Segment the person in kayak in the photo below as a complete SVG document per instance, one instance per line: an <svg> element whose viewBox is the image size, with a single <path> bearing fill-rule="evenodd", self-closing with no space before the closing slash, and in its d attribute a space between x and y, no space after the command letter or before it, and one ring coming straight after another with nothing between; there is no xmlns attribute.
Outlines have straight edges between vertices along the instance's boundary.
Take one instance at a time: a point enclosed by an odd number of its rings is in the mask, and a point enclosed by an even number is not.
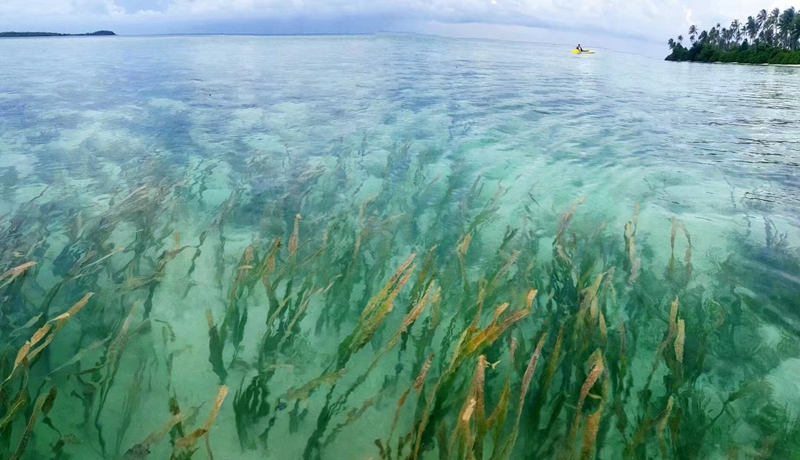
<svg viewBox="0 0 800 460"><path fill-rule="evenodd" d="M584 51L580 44L578 44L576 48L579 52L583 52Z"/></svg>

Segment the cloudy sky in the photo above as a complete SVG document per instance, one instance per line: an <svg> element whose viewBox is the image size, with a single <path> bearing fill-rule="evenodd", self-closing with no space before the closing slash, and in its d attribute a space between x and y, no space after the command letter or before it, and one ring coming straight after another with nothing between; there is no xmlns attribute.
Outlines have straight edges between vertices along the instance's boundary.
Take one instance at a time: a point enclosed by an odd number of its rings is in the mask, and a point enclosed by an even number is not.
<svg viewBox="0 0 800 460"><path fill-rule="evenodd" d="M792 1L776 0L0 0L0 30L40 30L66 32L81 32L99 29L110 29L122 34L181 33L237 33L260 34L323 33L366 33L380 31L404 31L456 36L509 39L563 43L581 42L590 45L636 51L640 47L663 46L666 40L686 31L692 22L703 29L717 23L729 24L734 17L743 20L763 8L788 7Z"/></svg>

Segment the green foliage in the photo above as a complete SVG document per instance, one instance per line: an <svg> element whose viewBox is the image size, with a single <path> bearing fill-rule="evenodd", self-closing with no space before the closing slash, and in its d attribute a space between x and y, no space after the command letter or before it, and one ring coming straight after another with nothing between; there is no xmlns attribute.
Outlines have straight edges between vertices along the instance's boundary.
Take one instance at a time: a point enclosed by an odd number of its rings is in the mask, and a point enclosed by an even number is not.
<svg viewBox="0 0 800 460"><path fill-rule="evenodd" d="M670 61L717 62L755 64L800 64L800 50L793 50L777 47L769 47L758 45L751 47L746 41L739 46L724 50L714 44L697 42L690 48L686 48L679 44L675 47L666 60Z"/></svg>

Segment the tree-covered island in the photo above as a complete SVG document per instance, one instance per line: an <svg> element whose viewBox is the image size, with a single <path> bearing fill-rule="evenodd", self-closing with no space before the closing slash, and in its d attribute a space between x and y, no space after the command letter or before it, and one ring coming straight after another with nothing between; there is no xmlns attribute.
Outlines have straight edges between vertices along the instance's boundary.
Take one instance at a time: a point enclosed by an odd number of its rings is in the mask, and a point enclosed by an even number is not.
<svg viewBox="0 0 800 460"><path fill-rule="evenodd" d="M0 32L0 38L8 38L31 37L50 37L73 36L113 36L117 35L112 31L104 30L94 32L81 34L71 34L47 32Z"/></svg>
<svg viewBox="0 0 800 460"><path fill-rule="evenodd" d="M734 20L729 27L722 27L719 23L710 29L701 31L693 24L688 31L689 43L684 47L684 38L681 34L676 39L670 38L668 44L672 53L665 59L669 61L719 62L730 62L754 64L800 64L800 13L792 7L781 12L777 7L770 12L763 8L755 17L749 16L745 22Z"/></svg>

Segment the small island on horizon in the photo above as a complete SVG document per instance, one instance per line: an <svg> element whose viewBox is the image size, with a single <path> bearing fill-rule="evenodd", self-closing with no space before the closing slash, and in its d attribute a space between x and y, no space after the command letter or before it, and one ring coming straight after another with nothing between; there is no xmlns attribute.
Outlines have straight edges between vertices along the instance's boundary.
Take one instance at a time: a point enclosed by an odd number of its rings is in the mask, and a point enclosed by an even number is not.
<svg viewBox="0 0 800 460"><path fill-rule="evenodd" d="M679 35L677 40L670 38L668 44L672 53L664 59L668 61L719 62L758 64L800 65L800 14L793 6L781 12L777 7L768 13L766 9L762 9L755 17L749 16L745 22L734 20L729 27L722 27L719 23L707 31L700 31L694 24L688 29L690 44L687 48L683 44L684 37Z"/></svg>
<svg viewBox="0 0 800 460"><path fill-rule="evenodd" d="M8 38L31 37L51 37L74 36L117 36L113 31L105 30L95 31L95 32L79 34L56 33L52 32L0 32L0 38Z"/></svg>

